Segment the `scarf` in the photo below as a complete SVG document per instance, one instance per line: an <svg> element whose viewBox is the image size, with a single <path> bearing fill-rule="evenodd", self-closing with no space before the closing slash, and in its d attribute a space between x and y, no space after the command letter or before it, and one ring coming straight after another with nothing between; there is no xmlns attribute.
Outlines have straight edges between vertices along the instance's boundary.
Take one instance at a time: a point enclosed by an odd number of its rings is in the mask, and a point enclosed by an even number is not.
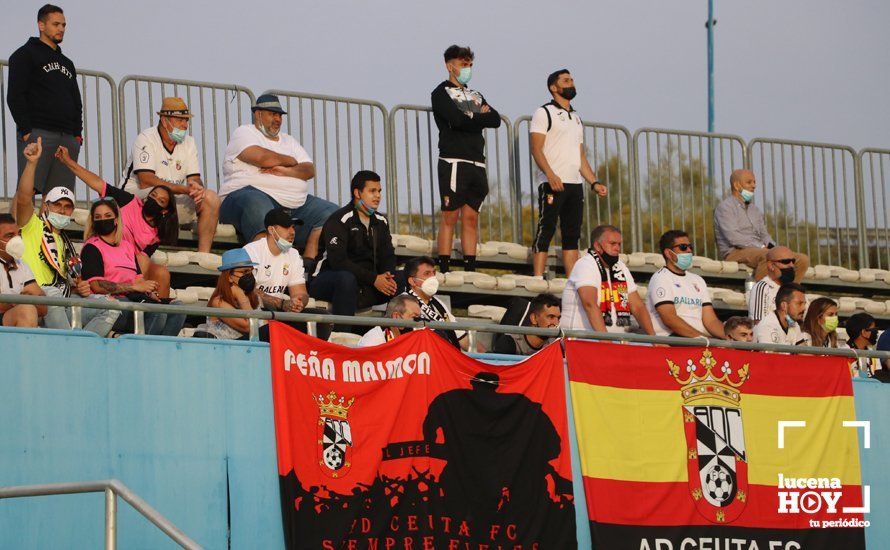
<svg viewBox="0 0 890 550"><path fill-rule="evenodd" d="M628 287L624 272L618 261L610 268L606 263L592 248L587 251L596 262L601 278L601 286L599 296L600 307L606 327L613 326L612 314L613 308L615 313L615 327L631 327L631 317L628 298Z"/></svg>
<svg viewBox="0 0 890 550"><path fill-rule="evenodd" d="M447 322L448 320L445 314L445 307L434 297L430 298L429 303L425 303L420 296L415 293L414 290L409 288L406 292L416 299L420 308L421 318L427 321L442 322Z"/></svg>
<svg viewBox="0 0 890 550"><path fill-rule="evenodd" d="M69 264L79 276L80 261L72 244L64 232L54 233L52 226L46 220L42 215L40 219L44 222L42 237L38 254L39 259L54 271L53 281L49 284L62 290L63 297L69 297L71 290L71 282L69 278ZM63 257L58 248L57 238L61 239L68 261L67 263L63 261Z"/></svg>

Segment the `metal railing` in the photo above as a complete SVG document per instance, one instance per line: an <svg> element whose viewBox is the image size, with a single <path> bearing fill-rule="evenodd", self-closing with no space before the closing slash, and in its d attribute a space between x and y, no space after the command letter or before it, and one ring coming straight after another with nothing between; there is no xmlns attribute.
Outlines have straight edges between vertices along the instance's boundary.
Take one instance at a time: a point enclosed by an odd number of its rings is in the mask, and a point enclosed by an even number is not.
<svg viewBox="0 0 890 550"><path fill-rule="evenodd" d="M280 90L271 90L266 92L279 96L287 113L283 130L297 139L313 159L316 170L315 178L310 184L312 194L340 205L349 202L349 183L354 173L361 169L373 170L380 175L385 185L388 180L387 159L388 125L388 112L381 102L367 100ZM388 205L391 197L385 196ZM388 212L395 213L393 209L388 208Z"/></svg>
<svg viewBox="0 0 890 550"><path fill-rule="evenodd" d="M866 253L863 257L867 266L879 269L890 269L890 212L890 166L890 150L867 148L859 152L859 171L862 193L862 200L858 218L862 243Z"/></svg>
<svg viewBox="0 0 890 550"><path fill-rule="evenodd" d="M120 497L181 547L189 550L202 548L187 536L171 522L121 482L115 479L110 480L78 482L20 486L0 487L0 499L72 494L95 493L105 493L105 550L114 550L117 546L117 497Z"/></svg>
<svg viewBox="0 0 890 550"><path fill-rule="evenodd" d="M314 335L314 326L320 323L365 326L428 328L435 330L461 330L468 331L471 343L475 341L477 332L501 334L516 334L533 335L550 338L564 337L602 341L644 344L660 344L672 346L698 346L781 353L840 356L855 359L865 357L890 360L890 352L841 348L830 348L742 342L705 338L692 338L624 333L599 332L590 330L532 327L494 324L487 322L462 321L446 322L417 321L379 317L347 316L307 313L285 313L265 311L225 309L192 306L92 300L83 298L54 298L42 296L0 294L0 303L25 304L103 309L144 313L176 313L191 316L206 316L249 319L252 326L261 321L278 320L282 321L308 323L310 335Z"/></svg>
<svg viewBox="0 0 890 550"><path fill-rule="evenodd" d="M584 122L584 145L588 161L600 180L610 190L604 199L592 192L589 185L583 184L585 203L582 231L582 247L587 244L591 230L600 223L619 226L631 245L637 251L639 244L634 240L638 234L635 221L637 213L633 171L633 143L630 131L623 126L598 122ZM531 116L523 116L515 120L513 129L514 135L514 159L513 178L520 201L522 242L531 243L540 213L538 209L538 176L540 172L531 154L529 133Z"/></svg>
<svg viewBox="0 0 890 550"><path fill-rule="evenodd" d="M867 267L867 256L862 231L863 227L858 220L861 198L857 175L857 152L847 146L821 143L763 138L755 138L748 143L749 164L758 180L755 200L764 212L768 228L774 240L795 250L809 255L813 264L843 265L849 268Z"/></svg>
<svg viewBox="0 0 890 550"><path fill-rule="evenodd" d="M236 127L252 121L250 107L256 101L253 92L246 87L238 85L137 75L128 75L121 80L118 89L120 113L120 158L124 161L122 171L126 171L130 161L131 148L138 134L148 127L156 125L158 121L157 113L164 97L173 96L181 97L187 104L193 116L189 126L189 132L195 139L201 165L201 174L207 188L218 190L223 178L223 163L228 140ZM115 184L122 183L123 172L116 176Z"/></svg>
<svg viewBox="0 0 890 550"><path fill-rule="evenodd" d="M652 128L642 128L633 133L637 200L637 250L657 252L657 240L668 229L685 229L695 244L697 255L719 258L713 224L713 209L729 189L729 179L732 169L746 167L747 152L745 143L741 137L734 135Z"/></svg>
<svg viewBox="0 0 890 550"><path fill-rule="evenodd" d="M83 112L83 141L78 158L79 162L90 170L112 181L120 174L119 139L119 113L115 82L111 76L103 72L84 69L77 69L77 78L81 93ZM0 154L0 171L3 186L1 198L11 198L17 188L18 176L17 146L18 136L15 123L7 105L8 81L8 62L0 59L0 142L2 142L2 154ZM75 186L75 196L82 200L87 199L94 193L78 180Z"/></svg>
<svg viewBox="0 0 890 550"><path fill-rule="evenodd" d="M431 107L412 105L397 105L389 112L390 148L390 177L389 194L392 199L390 221L393 232L403 233L430 239L436 239L440 201L437 170L438 160L438 132ZM496 129L489 128L484 131L489 192L479 215L480 242L491 240L521 242L517 213L517 203L512 183L512 131L510 119L501 115L502 125Z"/></svg>

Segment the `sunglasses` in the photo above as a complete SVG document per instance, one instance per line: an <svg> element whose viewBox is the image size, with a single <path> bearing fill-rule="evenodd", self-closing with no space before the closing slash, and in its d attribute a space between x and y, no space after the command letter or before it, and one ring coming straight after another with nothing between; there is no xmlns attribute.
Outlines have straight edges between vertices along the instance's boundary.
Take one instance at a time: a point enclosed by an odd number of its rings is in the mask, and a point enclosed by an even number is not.
<svg viewBox="0 0 890 550"><path fill-rule="evenodd" d="M774 263L777 263L785 265L792 265L796 262L794 258L790 258L786 259L774 260Z"/></svg>
<svg viewBox="0 0 890 550"><path fill-rule="evenodd" d="M691 244L682 243L680 244L675 245L671 248L676 248L684 252L689 251L693 251L695 247Z"/></svg>

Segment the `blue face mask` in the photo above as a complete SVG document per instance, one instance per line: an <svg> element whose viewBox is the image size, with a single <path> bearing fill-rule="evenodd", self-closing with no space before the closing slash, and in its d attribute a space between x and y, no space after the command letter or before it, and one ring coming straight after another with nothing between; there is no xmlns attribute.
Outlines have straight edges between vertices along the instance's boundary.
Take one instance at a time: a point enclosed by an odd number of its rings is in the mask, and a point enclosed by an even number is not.
<svg viewBox="0 0 890 550"><path fill-rule="evenodd" d="M693 253L680 253L682 254L677 254L676 265L681 270L685 271L692 267L693 261Z"/></svg>
<svg viewBox="0 0 890 550"><path fill-rule="evenodd" d="M281 253L287 253L293 246L291 242L281 237L276 235L276 243Z"/></svg>
<svg viewBox="0 0 890 550"><path fill-rule="evenodd" d="M458 82L462 84L462 85L466 85L471 79L472 75L472 67L462 67L457 78Z"/></svg>
<svg viewBox="0 0 890 550"><path fill-rule="evenodd" d="M754 197L754 192L746 190L747 189L742 189L740 192L741 196L746 203L750 202Z"/></svg>
<svg viewBox="0 0 890 550"><path fill-rule="evenodd" d="M362 199L358 199L358 204L360 208L365 210L369 215L372 215L376 213L377 209L371 207L364 203Z"/></svg>
<svg viewBox="0 0 890 550"><path fill-rule="evenodd" d="M179 144L183 142L187 136L187 130L177 128L173 128L169 133L170 138L176 143Z"/></svg>
<svg viewBox="0 0 890 550"><path fill-rule="evenodd" d="M786 322L789 328L794 327L798 324L797 323L790 315L786 314L785 316L786 320Z"/></svg>
<svg viewBox="0 0 890 550"><path fill-rule="evenodd" d="M46 217L50 224L55 228L61 230L65 229L69 225L71 221L71 217L53 212L48 212Z"/></svg>

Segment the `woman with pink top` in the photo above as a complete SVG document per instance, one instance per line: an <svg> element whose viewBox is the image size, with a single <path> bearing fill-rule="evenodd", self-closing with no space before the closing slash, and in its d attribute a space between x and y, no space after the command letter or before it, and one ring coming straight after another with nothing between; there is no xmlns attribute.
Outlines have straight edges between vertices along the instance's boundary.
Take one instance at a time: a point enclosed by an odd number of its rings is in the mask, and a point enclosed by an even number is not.
<svg viewBox="0 0 890 550"><path fill-rule="evenodd" d="M154 264L150 258L160 244L173 245L177 244L179 223L174 195L169 188L161 186L154 187L144 200L128 192L107 183L99 176L83 167L71 158L67 149L60 146L54 156L87 185L98 193L100 197L114 199L118 204L123 222L122 227L122 238L132 243L136 249L136 258L140 268L147 278L158 282L157 295L161 298L169 298L170 274L166 267Z"/></svg>
<svg viewBox="0 0 890 550"><path fill-rule="evenodd" d="M158 282L143 277L136 258L138 252L136 246L124 237L124 225L121 221L121 211L114 199L104 198L92 203L85 233L86 241L81 252L82 278L89 283L93 293L110 295L122 301L157 303L170 302L157 296ZM146 334L177 336L184 323L185 314L144 313ZM133 314L123 314L112 328L116 332L133 332Z"/></svg>

